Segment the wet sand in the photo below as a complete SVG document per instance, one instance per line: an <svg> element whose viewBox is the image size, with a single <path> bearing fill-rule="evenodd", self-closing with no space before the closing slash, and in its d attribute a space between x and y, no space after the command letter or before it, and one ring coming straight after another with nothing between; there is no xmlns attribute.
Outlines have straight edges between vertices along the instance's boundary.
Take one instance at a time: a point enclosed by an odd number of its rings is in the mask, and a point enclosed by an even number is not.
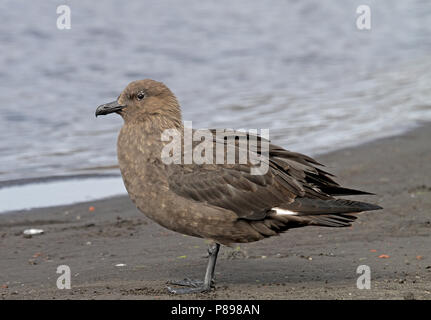
<svg viewBox="0 0 431 320"><path fill-rule="evenodd" d="M250 299L431 299L431 125L428 124L404 135L380 140L357 147L346 149L317 157L344 185L373 192L378 195L357 198L384 206L384 210L362 214L351 228L336 229L313 227L291 230L280 236L232 248L222 247L216 270L216 289L211 293L174 296L167 292L165 285L166 279L202 278L206 267L206 241L181 235L162 228L139 213L127 197L119 197L87 203L4 214L0 214L0 297L4 299ZM68 265L71 270L71 290L59 290L56 285L57 277L56 269L60 265ZM355 284L359 276L356 272L358 265L368 265L371 270L371 289L359 290ZM44 229L44 234L25 238L22 233L27 228Z"/></svg>

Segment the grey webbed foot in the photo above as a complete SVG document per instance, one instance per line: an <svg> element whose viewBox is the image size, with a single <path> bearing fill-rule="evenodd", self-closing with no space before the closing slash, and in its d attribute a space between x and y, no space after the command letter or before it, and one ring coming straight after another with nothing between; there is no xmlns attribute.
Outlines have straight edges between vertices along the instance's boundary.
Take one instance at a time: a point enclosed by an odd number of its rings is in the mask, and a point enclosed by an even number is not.
<svg viewBox="0 0 431 320"><path fill-rule="evenodd" d="M180 286L194 287L198 287L203 285L203 281L187 278L186 278L182 280L171 280L167 281L167 284L175 285Z"/></svg>
<svg viewBox="0 0 431 320"><path fill-rule="evenodd" d="M177 294L181 294L200 293L207 292L211 290L211 287L202 285L201 286L195 287L176 288L173 288L168 286L167 288L170 293Z"/></svg>
<svg viewBox="0 0 431 320"><path fill-rule="evenodd" d="M167 288L169 292L176 294L182 294L193 293L206 292L211 290L211 289L214 285L214 280L211 281L211 285L210 286L206 286L203 281L197 280L193 280L188 278L184 278L186 279L180 280L168 281L167 284L172 285L187 287L188 288L173 288L169 286Z"/></svg>

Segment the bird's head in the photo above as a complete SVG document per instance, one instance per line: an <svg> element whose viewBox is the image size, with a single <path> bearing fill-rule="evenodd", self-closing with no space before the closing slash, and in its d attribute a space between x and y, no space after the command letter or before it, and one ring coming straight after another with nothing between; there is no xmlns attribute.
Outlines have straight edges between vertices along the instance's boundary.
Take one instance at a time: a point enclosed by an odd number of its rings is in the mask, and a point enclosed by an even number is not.
<svg viewBox="0 0 431 320"><path fill-rule="evenodd" d="M132 81L123 91L115 101L101 105L96 110L96 116L114 113L121 115L125 122L134 121L153 121L158 120L164 122L175 124L181 123L181 113L179 104L174 94L162 83L149 79Z"/></svg>

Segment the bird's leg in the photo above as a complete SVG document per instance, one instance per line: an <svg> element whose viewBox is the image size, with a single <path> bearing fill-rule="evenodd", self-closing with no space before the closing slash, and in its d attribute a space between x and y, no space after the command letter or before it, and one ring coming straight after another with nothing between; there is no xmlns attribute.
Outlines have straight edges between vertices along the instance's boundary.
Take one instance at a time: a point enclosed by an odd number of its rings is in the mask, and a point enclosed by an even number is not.
<svg viewBox="0 0 431 320"><path fill-rule="evenodd" d="M210 288L213 283L214 279L215 267L218 254L220 246L218 243L212 243L214 244L210 245L208 249L209 259L206 272L204 281L204 285L208 285Z"/></svg>
<svg viewBox="0 0 431 320"><path fill-rule="evenodd" d="M188 288L180 288L176 289L168 286L168 289L171 293L178 294L196 293L210 291L214 281L214 274L217 257L219 251L220 245L217 243L213 243L215 244L210 245L208 249L209 257L205 277L203 282L201 281L192 280L187 278L183 280L179 281L171 281L167 283L177 285L185 286Z"/></svg>

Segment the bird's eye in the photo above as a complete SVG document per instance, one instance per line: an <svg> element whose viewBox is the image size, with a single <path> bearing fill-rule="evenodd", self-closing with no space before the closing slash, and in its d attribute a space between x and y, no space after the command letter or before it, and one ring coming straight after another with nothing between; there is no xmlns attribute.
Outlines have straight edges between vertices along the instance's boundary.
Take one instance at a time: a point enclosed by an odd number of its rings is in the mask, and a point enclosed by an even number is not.
<svg viewBox="0 0 431 320"><path fill-rule="evenodd" d="M145 93L141 91L142 92L140 92L136 95L137 99L137 100L141 100L144 99L145 95Z"/></svg>

